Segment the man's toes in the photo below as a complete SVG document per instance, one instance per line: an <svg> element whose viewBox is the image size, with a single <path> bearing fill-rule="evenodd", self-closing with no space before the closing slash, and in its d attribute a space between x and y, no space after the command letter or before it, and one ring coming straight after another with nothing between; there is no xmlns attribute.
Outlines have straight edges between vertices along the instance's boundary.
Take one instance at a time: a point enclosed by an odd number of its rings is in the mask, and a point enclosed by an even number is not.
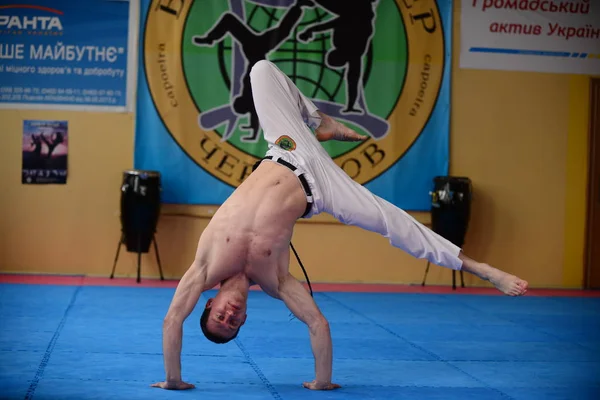
<svg viewBox="0 0 600 400"><path fill-rule="evenodd" d="M518 296L522 294L523 290L519 285L518 282L515 282L511 289L511 292L513 296Z"/></svg>
<svg viewBox="0 0 600 400"><path fill-rule="evenodd" d="M522 286L523 285L518 285L515 290L516 290L518 296L524 295L527 290L526 287Z"/></svg>
<svg viewBox="0 0 600 400"><path fill-rule="evenodd" d="M523 281L520 281L519 284L520 294L524 294L527 290L528 289L528 285L527 282Z"/></svg>

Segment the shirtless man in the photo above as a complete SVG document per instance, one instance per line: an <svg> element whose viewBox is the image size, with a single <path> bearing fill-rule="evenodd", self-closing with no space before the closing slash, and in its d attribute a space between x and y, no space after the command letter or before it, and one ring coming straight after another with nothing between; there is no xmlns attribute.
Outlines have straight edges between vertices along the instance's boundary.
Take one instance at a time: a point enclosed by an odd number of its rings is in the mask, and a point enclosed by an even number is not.
<svg viewBox="0 0 600 400"><path fill-rule="evenodd" d="M459 248L419 223L401 209L376 196L354 181L335 164L319 142L328 140L361 141L365 138L319 111L275 65L263 59L254 65L251 72L252 89L257 112L269 147L267 154L271 159L262 161L258 167L234 192L218 210L200 237L194 261L181 279L163 323L163 346L166 380L151 385L165 389L189 389L195 386L182 381L180 360L183 322L190 315L203 292L220 284L218 294L207 301L201 320L201 327L206 337L216 343L225 343L235 338L246 319L246 309L249 287L256 283L269 295L284 302L293 314L308 326L315 363L315 378L303 386L309 389L328 390L341 387L332 382L332 344L329 325L306 288L289 273L289 246L296 221L323 212L330 213L343 223L361 227L387 237L392 245L418 258L424 258L437 265L453 269L466 271L492 283L502 292L511 296L523 295L527 289L527 282L487 265L466 257ZM314 135L308 126L315 129Z"/></svg>

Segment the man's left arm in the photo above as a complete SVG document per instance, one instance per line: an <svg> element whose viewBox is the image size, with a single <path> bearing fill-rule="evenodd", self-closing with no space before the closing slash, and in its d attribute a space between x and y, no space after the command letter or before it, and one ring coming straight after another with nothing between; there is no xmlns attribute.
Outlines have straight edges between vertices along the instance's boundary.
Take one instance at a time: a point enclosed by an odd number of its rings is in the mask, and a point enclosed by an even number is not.
<svg viewBox="0 0 600 400"><path fill-rule="evenodd" d="M304 387L315 390L329 390L338 388L341 386L331 382L332 374L332 343L329 325L327 320L320 311L313 299L303 286L289 272L286 277L281 279L279 283L279 296L294 315L308 326L313 354L315 358L315 380L311 382L305 382Z"/></svg>

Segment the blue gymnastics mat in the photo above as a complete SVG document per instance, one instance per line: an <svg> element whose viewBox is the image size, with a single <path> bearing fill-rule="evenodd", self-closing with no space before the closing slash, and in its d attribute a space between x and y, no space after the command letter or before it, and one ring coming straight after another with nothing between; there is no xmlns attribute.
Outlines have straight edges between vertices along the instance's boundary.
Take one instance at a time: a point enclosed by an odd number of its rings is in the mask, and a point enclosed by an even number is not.
<svg viewBox="0 0 600 400"><path fill-rule="evenodd" d="M314 377L314 365L307 328L290 314L283 304L259 291L250 291L247 321L236 340L224 345L213 344L204 338L199 328L199 317L206 299L216 292L206 292L185 325L182 358L183 379L196 385L196 390L170 391L149 387L153 383L164 379L162 352L162 321L174 292L172 288L72 286L21 284L0 284L0 399L229 399L441 399L445 400L484 399L551 399L600 400L600 298L570 297L519 297L449 294L315 292L315 299L330 323L334 346L334 380L343 387L334 391L311 391L300 386Z"/></svg>

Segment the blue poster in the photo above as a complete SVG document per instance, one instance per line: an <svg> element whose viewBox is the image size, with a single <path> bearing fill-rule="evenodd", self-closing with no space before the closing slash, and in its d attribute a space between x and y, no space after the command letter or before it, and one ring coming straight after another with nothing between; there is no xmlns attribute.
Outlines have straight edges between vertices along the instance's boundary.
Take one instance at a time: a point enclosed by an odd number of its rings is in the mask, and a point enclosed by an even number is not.
<svg viewBox="0 0 600 400"><path fill-rule="evenodd" d="M93 0L80 1L66 0L12 0L0 3L0 108L51 108L97 110L125 110L128 105L128 84L129 1Z"/></svg>
<svg viewBox="0 0 600 400"><path fill-rule="evenodd" d="M256 113L250 102L249 70L258 60L267 59L277 65L319 109L370 138L363 143L330 141L323 144L329 154L348 175L374 193L406 210L429 210L431 206L430 192L434 177L448 172L452 1L359 0L334 2L322 0L209 0L192 2L141 0L140 58L134 166L139 169L160 171L162 178L164 203L220 205L251 172L252 166L267 150Z"/></svg>

